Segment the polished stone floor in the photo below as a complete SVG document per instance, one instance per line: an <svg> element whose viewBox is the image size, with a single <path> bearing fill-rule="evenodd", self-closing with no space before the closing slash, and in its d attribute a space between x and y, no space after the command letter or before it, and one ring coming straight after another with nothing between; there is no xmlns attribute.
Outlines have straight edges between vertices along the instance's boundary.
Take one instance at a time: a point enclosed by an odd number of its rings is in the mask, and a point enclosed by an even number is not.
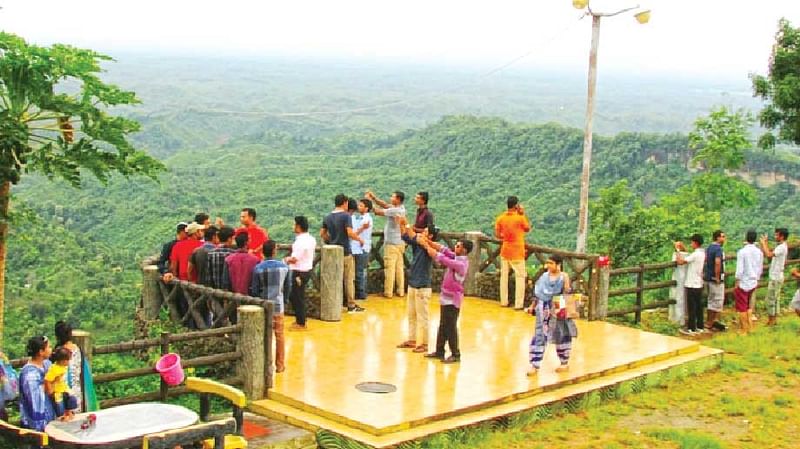
<svg viewBox="0 0 800 449"><path fill-rule="evenodd" d="M697 343L601 322L578 321L579 337L574 341L569 373L555 373L558 364L554 346L549 346L541 372L536 377L528 377L528 346L533 332L534 316L502 307L495 301L467 298L463 306L459 323L462 358L460 363L447 365L395 346L406 338L405 300L372 297L362 304L367 310L361 313L344 314L341 322L325 322L309 320L309 332L286 332L286 371L276 375L275 386L269 393L269 398L375 434L388 433L468 411L537 394L550 389L650 363L697 350ZM361 382L384 382L397 386L397 392L385 394L364 393L354 387ZM433 345L438 322L438 295L433 296L430 306L430 340ZM294 318L286 317L286 329Z"/></svg>

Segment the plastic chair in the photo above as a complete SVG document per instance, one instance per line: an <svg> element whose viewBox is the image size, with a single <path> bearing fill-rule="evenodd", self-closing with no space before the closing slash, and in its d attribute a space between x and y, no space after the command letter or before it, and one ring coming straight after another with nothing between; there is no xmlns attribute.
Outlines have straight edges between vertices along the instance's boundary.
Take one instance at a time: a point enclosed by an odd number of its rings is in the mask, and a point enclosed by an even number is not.
<svg viewBox="0 0 800 449"><path fill-rule="evenodd" d="M210 395L215 395L223 398L231 403L233 416L236 422L236 435L226 435L224 441L224 449L243 449L247 448L247 442L242 435L243 427L243 410L247 403L246 395L239 389L209 379L193 377L187 377L185 385L191 391L199 394L200 402L200 418L203 422L208 421L210 410ZM214 439L208 439L203 441L203 449L214 449Z"/></svg>

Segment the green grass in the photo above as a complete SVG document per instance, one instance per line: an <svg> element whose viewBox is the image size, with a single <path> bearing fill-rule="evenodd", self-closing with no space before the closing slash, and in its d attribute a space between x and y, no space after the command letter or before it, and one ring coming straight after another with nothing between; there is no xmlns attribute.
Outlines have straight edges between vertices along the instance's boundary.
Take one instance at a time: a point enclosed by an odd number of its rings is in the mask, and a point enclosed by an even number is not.
<svg viewBox="0 0 800 449"><path fill-rule="evenodd" d="M660 429L646 432L648 435L660 441L671 441L679 444L679 449L723 449L724 446L715 438L701 433L687 431L676 429Z"/></svg>

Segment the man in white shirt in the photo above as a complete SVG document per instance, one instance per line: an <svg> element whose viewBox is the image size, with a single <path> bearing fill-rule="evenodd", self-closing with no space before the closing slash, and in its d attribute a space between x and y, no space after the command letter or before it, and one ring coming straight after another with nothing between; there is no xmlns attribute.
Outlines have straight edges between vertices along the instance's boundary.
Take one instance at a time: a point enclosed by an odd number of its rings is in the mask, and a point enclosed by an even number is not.
<svg viewBox="0 0 800 449"><path fill-rule="evenodd" d="M352 228L364 242L363 246L360 242L353 240L350 241L351 247L351 251L355 259L355 296L357 300L362 300L367 299L367 270L371 248L371 240L373 228L373 218L371 214L372 206L372 202L365 198L358 201L357 208L358 214L352 214Z"/></svg>
<svg viewBox="0 0 800 449"><path fill-rule="evenodd" d="M786 241L789 235L787 228L775 228L775 238L778 244L772 251L768 244L767 235L763 235L760 241L762 251L764 256L772 259L770 265L768 291L766 299L768 308L768 313L769 317L767 325L772 326L777 323L777 316L780 311L780 300L784 278L784 269L788 251L788 247Z"/></svg>
<svg viewBox="0 0 800 449"><path fill-rule="evenodd" d="M681 329L680 332L686 335L692 335L705 332L704 326L702 302L703 280L703 269L705 261L705 251L702 247L703 241L703 237L699 234L693 234L690 239L693 252L684 258L683 253L685 248L682 242L675 242L676 256L676 264L681 265L688 264L684 285L686 293L687 307L687 316L686 329Z"/></svg>
<svg viewBox="0 0 800 449"><path fill-rule="evenodd" d="M295 216L294 221L294 230L296 237L292 245L291 255L283 260L289 265L292 285L290 299L295 315L295 323L288 329L292 331L302 331L307 330L306 317L305 290L312 271L316 245L316 239L308 233L309 224L306 216Z"/></svg>
<svg viewBox="0 0 800 449"><path fill-rule="evenodd" d="M761 277L763 266L763 254L754 244L757 237L756 231L750 229L746 234L746 245L737 252L735 282L734 294L736 311L738 311L741 331L744 335L748 334L752 327L751 323L750 300L753 293L758 285L758 281Z"/></svg>

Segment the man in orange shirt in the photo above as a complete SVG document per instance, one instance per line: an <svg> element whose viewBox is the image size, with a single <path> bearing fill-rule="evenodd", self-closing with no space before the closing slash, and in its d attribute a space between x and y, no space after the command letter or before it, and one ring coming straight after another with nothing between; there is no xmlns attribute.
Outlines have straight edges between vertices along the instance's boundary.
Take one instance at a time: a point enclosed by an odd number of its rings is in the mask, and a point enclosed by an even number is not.
<svg viewBox="0 0 800 449"><path fill-rule="evenodd" d="M525 235L531 228L523 209L516 196L509 196L507 200L507 211L497 217L495 224L495 236L502 241L501 254L500 301L502 306L508 306L508 286L509 266L513 269L515 277L515 299L514 308L520 311L523 307L526 277L525 254Z"/></svg>

